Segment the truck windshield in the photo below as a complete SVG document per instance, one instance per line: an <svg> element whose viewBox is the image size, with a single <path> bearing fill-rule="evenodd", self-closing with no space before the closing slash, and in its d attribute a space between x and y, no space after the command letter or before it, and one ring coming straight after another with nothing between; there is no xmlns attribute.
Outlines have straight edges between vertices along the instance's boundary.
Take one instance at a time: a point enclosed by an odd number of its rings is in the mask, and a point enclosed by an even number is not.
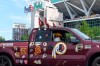
<svg viewBox="0 0 100 66"><path fill-rule="evenodd" d="M85 39L90 39L90 37L78 30L73 28L70 29L73 31L82 38Z"/></svg>

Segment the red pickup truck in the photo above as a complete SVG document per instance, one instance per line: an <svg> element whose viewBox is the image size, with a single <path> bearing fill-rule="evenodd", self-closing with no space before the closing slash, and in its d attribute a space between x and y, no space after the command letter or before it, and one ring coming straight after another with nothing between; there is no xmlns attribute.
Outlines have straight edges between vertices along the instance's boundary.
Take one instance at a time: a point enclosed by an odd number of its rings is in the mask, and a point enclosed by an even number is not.
<svg viewBox="0 0 100 66"><path fill-rule="evenodd" d="M10 41L0 42L0 66L5 66L24 65L41 66L73 66L100 66L100 42L96 40L91 40L91 38L86 35L78 30L73 28L47 28L46 30L44 29L35 28L31 31L30 36L28 41Z"/></svg>

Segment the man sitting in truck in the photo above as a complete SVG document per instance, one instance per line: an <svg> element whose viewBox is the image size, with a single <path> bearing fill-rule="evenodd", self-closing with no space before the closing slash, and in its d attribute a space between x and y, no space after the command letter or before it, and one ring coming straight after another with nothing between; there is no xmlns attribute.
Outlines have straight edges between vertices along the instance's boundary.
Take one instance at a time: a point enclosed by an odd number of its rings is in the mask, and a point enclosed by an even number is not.
<svg viewBox="0 0 100 66"><path fill-rule="evenodd" d="M62 35L58 32L59 33L55 33L54 36L54 41L57 42L61 41L61 39Z"/></svg>

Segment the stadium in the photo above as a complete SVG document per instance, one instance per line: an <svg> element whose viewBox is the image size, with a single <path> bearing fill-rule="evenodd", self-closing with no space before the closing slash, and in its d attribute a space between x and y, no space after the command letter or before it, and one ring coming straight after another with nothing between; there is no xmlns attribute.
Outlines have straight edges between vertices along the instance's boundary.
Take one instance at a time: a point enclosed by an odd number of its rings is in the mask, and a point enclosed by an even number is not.
<svg viewBox="0 0 100 66"><path fill-rule="evenodd" d="M71 27L76 28L74 27L78 24L81 24L82 20L86 20L87 22L90 26L91 27L96 26L100 26L100 0L51 0L51 1L58 9L62 14L63 12L64 17L63 15L64 23L64 27Z"/></svg>

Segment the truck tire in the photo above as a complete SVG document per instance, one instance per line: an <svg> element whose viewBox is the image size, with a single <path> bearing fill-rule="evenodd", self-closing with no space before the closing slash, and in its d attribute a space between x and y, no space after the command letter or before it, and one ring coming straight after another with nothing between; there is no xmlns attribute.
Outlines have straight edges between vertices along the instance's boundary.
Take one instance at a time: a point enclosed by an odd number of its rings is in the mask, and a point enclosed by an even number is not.
<svg viewBox="0 0 100 66"><path fill-rule="evenodd" d="M13 66L12 62L10 58L4 55L0 55L0 66Z"/></svg>
<svg viewBox="0 0 100 66"><path fill-rule="evenodd" d="M92 65L93 66L100 66L100 56L98 57L97 57L93 60Z"/></svg>

